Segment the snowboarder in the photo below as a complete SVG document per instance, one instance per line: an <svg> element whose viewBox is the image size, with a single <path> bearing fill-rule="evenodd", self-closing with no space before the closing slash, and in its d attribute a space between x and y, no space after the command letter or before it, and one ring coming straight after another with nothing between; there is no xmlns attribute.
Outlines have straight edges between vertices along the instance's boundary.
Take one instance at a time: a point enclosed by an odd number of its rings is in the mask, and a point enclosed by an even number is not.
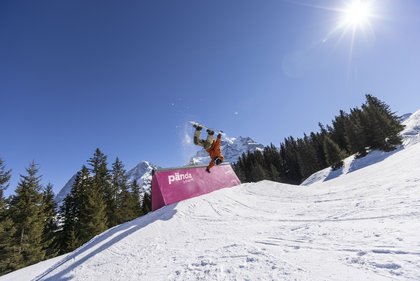
<svg viewBox="0 0 420 281"><path fill-rule="evenodd" d="M209 174L211 168L216 165L220 165L223 162L224 158L222 154L221 153L220 147L221 143L221 138L222 136L220 132L217 136L217 140L214 140L214 131L207 129L207 134L208 132L207 138L206 140L200 139L201 132L202 128L200 125L194 123L193 127L195 128L194 139L194 144L200 146L201 146L209 153L211 160L211 161L207 167L206 166L206 170Z"/></svg>

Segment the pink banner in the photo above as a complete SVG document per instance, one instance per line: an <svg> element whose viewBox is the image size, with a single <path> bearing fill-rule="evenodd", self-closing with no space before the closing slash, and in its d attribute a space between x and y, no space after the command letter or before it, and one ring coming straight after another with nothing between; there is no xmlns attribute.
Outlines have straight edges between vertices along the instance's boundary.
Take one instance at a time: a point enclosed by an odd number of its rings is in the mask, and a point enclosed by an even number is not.
<svg viewBox="0 0 420 281"><path fill-rule="evenodd" d="M179 168L156 170L152 179L152 210L155 210L167 205L214 191L222 188L231 187L238 185L241 183L230 164L223 164L212 168L210 174L205 171L206 166L192 166Z"/></svg>

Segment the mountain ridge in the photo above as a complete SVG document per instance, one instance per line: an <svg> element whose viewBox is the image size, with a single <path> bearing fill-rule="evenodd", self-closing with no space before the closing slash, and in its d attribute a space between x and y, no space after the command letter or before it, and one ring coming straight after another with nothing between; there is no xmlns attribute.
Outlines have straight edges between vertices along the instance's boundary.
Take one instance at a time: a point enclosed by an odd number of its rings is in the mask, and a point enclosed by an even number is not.
<svg viewBox="0 0 420 281"><path fill-rule="evenodd" d="M259 149L262 150L264 146L256 142L250 137L240 137L234 138L222 137L221 147L222 153L225 158L225 162L236 163L242 154L242 153L253 152ZM128 180L131 182L136 180L140 187L140 192L145 192L149 194L151 193L152 170L162 168L146 160L140 162L134 167L127 172ZM211 161L206 150L201 149L194 155L186 165L206 165ZM56 204L61 205L65 197L71 190L77 175L77 173L70 178L70 179L66 184L59 192L55 198Z"/></svg>

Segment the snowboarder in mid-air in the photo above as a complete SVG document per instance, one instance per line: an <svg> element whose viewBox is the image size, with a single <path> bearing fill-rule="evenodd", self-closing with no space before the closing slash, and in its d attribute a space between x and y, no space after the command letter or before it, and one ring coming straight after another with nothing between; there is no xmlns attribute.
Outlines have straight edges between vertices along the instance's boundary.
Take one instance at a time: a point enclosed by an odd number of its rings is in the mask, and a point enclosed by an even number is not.
<svg viewBox="0 0 420 281"><path fill-rule="evenodd" d="M211 160L211 161L207 167L206 166L206 170L209 174L211 168L216 165L219 165L223 162L224 158L221 152L220 148L222 135L219 133L216 140L214 140L214 131L210 129L206 129L208 134L206 140L202 139L200 139L201 131L203 128L201 125L197 124L193 124L194 129L195 127L194 140L194 144L203 147L209 153Z"/></svg>

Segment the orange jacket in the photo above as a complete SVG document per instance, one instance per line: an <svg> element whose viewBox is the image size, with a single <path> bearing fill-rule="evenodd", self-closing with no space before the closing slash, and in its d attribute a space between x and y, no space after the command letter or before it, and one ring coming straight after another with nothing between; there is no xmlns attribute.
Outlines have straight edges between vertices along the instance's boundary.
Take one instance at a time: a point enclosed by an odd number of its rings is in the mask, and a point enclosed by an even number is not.
<svg viewBox="0 0 420 281"><path fill-rule="evenodd" d="M224 159L224 158L221 153L220 147L221 143L221 135L218 135L217 140L212 143L211 147L207 149L207 152L210 154L211 160L207 168L209 169L215 166L215 158L217 157L223 161Z"/></svg>

